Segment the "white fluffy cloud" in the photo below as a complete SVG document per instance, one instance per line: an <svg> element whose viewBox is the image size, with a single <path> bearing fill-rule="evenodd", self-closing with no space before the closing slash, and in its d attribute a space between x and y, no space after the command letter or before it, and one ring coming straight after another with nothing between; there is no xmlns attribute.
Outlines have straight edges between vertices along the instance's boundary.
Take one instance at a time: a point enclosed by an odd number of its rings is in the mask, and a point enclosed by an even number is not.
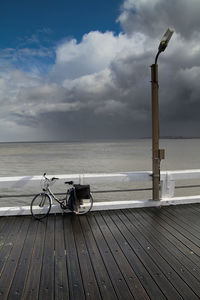
<svg viewBox="0 0 200 300"><path fill-rule="evenodd" d="M159 61L161 133L162 134L183 134L198 135L200 125L198 113L200 106L199 86L200 76L200 23L198 15L200 8L199 0L188 1L184 0L151 0L125 0L118 20L124 31L118 35L108 31L103 33L98 31L93 31L85 34L79 43L74 39L66 40L57 46L53 55L53 49L42 48L34 50L26 48L20 50L6 49L0 51L1 68L0 73L0 97L1 109L0 116L4 123L4 130L0 134L0 138L21 139L24 131L24 139L30 139L30 135L39 139L53 138L63 139L79 138L83 135L88 138L145 136L150 135L151 121L151 102L150 65L153 63L159 41L165 31L169 27L175 27L175 33L165 53L161 54ZM47 58L55 56L55 62L48 68L40 68L41 58L46 54ZM24 68L24 64L29 59L28 68ZM7 124L16 124L15 129ZM21 62L17 67L16 62Z"/></svg>
<svg viewBox="0 0 200 300"><path fill-rule="evenodd" d="M135 53L141 51L141 47L143 43L143 39L141 35L129 40L126 35L121 33L117 36L114 35L113 32L107 32L103 33L98 31L94 31L84 35L81 42L79 43L74 39L67 41L59 46L56 50L56 61L52 71L52 78L59 78L59 80L74 79L81 77L86 75L93 74L100 72L108 68L113 60L119 56L123 55L123 52L132 49Z"/></svg>

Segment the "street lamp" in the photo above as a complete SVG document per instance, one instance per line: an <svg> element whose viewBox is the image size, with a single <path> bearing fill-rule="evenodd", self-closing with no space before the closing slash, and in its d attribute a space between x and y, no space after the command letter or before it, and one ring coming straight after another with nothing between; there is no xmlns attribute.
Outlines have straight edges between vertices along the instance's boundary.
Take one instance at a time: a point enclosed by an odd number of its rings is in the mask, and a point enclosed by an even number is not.
<svg viewBox="0 0 200 300"><path fill-rule="evenodd" d="M152 173L153 185L153 200L160 200L160 194L159 196L160 186L160 163L161 159L164 159L164 149L159 149L159 116L158 93L158 65L157 63L159 55L162 52L166 49L167 45L173 34L174 30L169 28L164 35L159 45L157 54L155 58L155 62L151 67L151 71L152 93L152 167L153 175Z"/></svg>

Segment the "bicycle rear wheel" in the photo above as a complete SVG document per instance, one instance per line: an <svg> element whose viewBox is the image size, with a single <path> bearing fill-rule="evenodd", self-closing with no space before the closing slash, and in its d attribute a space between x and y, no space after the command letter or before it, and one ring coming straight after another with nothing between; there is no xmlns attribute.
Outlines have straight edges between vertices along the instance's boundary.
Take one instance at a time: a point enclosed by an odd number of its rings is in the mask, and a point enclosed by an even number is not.
<svg viewBox="0 0 200 300"><path fill-rule="evenodd" d="M41 219L45 217L49 214L51 207L51 200L49 195L45 193L39 193L41 194L37 194L33 199L31 203L31 207L30 208L32 216L36 219Z"/></svg>
<svg viewBox="0 0 200 300"><path fill-rule="evenodd" d="M74 212L77 214L82 215L83 215L87 213L92 209L93 205L93 198L91 194L90 193L90 197L87 199L81 199L80 203L79 204L78 210Z"/></svg>

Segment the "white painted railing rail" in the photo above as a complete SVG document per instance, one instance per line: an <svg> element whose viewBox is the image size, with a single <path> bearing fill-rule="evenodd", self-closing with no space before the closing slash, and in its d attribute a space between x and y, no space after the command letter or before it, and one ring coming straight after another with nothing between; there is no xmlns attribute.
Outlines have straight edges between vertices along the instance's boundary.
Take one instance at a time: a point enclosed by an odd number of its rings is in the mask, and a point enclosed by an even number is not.
<svg viewBox="0 0 200 300"><path fill-rule="evenodd" d="M93 210L119 209L123 208L142 207L147 207L167 205L171 205L191 203L200 203L200 188L199 191L199 195L180 197L174 197L175 183L181 180L200 179L200 169L196 170L163 171L161 171L161 180L160 201L154 201L150 199L139 200L135 199L114 201L94 202ZM61 181L72 180L76 183L93 185L94 184L102 183L111 184L114 182L124 182L133 183L133 189L134 187L134 183L141 182L147 182L151 183L152 179L152 172L148 171L142 172L128 172L96 174L80 174L52 175L48 175L48 177L58 176ZM7 188L12 195L12 190L19 187L23 195L23 188L24 188L30 185L36 187L35 191L38 192L38 184L43 176L22 176L18 177L0 177L0 197L1 195L1 190ZM30 207L28 202L28 206L2 207L0 206L0 215L19 215L30 214ZM59 205L53 205L51 212L61 212Z"/></svg>

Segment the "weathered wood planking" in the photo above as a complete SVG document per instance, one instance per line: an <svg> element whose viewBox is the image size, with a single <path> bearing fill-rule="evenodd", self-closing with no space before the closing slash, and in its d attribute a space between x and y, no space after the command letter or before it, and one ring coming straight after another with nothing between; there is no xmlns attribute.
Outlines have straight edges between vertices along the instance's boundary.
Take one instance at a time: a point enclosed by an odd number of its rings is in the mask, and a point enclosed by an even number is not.
<svg viewBox="0 0 200 300"><path fill-rule="evenodd" d="M200 208L198 204L171 207L127 209L112 211L92 212L86 216L76 216L68 214L51 215L42 221L34 221L31 216L0 217L0 299L70 299L101 299L105 300L126 299L199 299L200 295Z"/></svg>

